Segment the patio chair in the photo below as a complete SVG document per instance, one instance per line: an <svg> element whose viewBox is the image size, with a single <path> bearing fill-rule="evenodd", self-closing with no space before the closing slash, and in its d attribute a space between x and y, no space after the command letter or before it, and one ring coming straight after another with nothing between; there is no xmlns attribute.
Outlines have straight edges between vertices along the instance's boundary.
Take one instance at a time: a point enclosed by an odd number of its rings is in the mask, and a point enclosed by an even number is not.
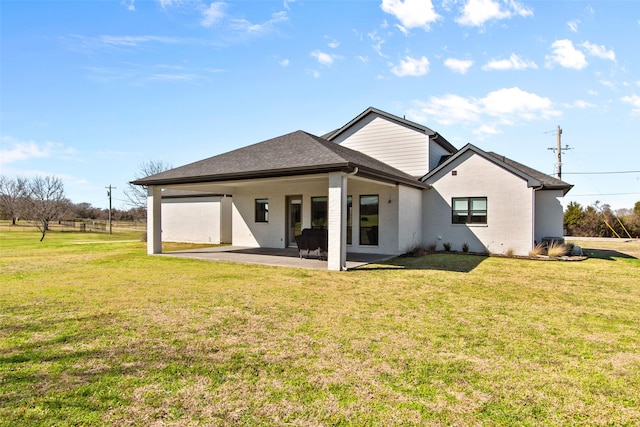
<svg viewBox="0 0 640 427"><path fill-rule="evenodd" d="M308 240L306 236L300 235L296 235L295 238L299 251L299 254L300 258L308 258L309 254L309 249Z"/></svg>

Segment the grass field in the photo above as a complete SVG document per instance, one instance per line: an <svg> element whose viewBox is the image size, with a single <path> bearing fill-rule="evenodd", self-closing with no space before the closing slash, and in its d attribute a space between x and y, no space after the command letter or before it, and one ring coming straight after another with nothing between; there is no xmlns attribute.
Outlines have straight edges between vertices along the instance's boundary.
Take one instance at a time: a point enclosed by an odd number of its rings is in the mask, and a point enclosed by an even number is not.
<svg viewBox="0 0 640 427"><path fill-rule="evenodd" d="M639 425L640 413L640 243L605 243L579 242L593 258L579 262L555 262L449 254L402 259L349 272L312 271L148 256L138 233L132 231L109 234L53 232L40 244L38 233L9 231L0 227L0 426L43 425L191 426L200 425L435 425Z"/></svg>

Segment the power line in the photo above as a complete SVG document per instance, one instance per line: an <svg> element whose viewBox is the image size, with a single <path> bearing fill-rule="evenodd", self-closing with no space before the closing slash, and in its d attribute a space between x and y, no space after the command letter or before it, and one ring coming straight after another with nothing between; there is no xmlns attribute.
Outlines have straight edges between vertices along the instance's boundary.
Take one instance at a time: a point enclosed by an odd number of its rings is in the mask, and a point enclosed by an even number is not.
<svg viewBox="0 0 640 427"><path fill-rule="evenodd" d="M640 170L633 170L629 171L616 171L596 172L563 172L564 174L579 175L588 175L609 174L623 174L636 173L640 173Z"/></svg>
<svg viewBox="0 0 640 427"><path fill-rule="evenodd" d="M584 197L603 196L607 196L628 195L636 195L640 194L640 193L636 192L631 192L627 193L603 193L583 194L570 194L572 195L566 197Z"/></svg>

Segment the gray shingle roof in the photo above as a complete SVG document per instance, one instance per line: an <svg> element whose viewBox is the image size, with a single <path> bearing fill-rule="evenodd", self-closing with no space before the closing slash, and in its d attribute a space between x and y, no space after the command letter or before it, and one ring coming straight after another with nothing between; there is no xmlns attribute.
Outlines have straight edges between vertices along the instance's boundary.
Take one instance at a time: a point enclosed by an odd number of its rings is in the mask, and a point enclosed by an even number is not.
<svg viewBox="0 0 640 427"><path fill-rule="evenodd" d="M515 161L493 152L486 153L509 165L534 178L540 182L543 187L551 189L553 188L562 189L569 189L573 187L572 185L534 169Z"/></svg>
<svg viewBox="0 0 640 427"><path fill-rule="evenodd" d="M565 194L574 186L517 162L493 152L486 152L471 144L467 145L441 163L427 174L420 179L424 182L430 181L429 178L435 175L452 163L458 158L464 155L467 151L471 151L491 161L501 167L527 180L530 186L539 186L543 189L560 189Z"/></svg>
<svg viewBox="0 0 640 427"><path fill-rule="evenodd" d="M291 133L166 171L132 182L139 185L163 185L188 183L214 182L244 179L288 176L339 171L351 172L358 167L358 176L362 176L392 182L402 183L420 188L427 187L412 176L364 154L302 131L296 131Z"/></svg>

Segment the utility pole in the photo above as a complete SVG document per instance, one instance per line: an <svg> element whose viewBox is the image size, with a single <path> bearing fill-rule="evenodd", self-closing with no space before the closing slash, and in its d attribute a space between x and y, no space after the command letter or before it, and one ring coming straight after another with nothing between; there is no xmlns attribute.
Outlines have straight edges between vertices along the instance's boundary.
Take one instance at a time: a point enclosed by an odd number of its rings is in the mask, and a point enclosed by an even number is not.
<svg viewBox="0 0 640 427"><path fill-rule="evenodd" d="M108 187L104 187L108 189L108 190L107 194L109 198L109 214L108 218L109 224L109 233L111 236L112 232L112 190L117 188L110 185Z"/></svg>
<svg viewBox="0 0 640 427"><path fill-rule="evenodd" d="M563 148L561 145L562 128L558 124L557 131L557 148L555 147L548 148L548 150L557 151L557 167L556 167L558 179L562 179L562 151L566 151L572 149L567 145Z"/></svg>

